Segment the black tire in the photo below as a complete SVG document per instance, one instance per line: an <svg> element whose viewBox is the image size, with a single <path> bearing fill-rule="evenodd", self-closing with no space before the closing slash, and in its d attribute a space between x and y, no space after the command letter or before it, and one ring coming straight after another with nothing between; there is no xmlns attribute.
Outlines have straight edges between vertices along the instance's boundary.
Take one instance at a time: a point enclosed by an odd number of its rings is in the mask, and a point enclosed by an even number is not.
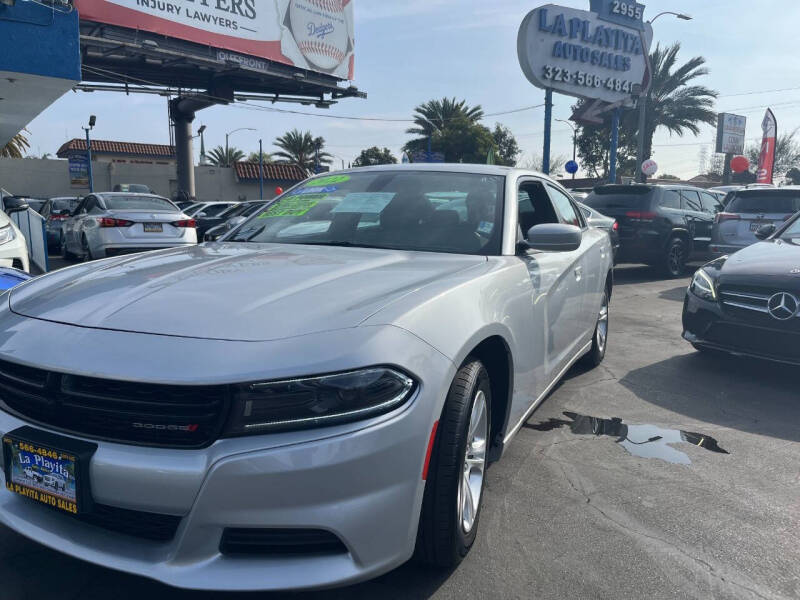
<svg viewBox="0 0 800 600"><path fill-rule="evenodd" d="M460 487L462 470L466 457L468 429L473 406L479 392L483 392L486 402L486 417L488 425L487 446L490 440L491 408L491 389L489 375L481 361L470 357L459 370L451 385L439 423L430 461L418 531L415 556L421 563L440 568L452 568L459 564L469 551L476 538L487 473L485 468L477 507L472 528L466 533L459 517Z"/></svg>
<svg viewBox="0 0 800 600"><path fill-rule="evenodd" d="M676 278L680 277L684 274L685 268L689 253L689 249L685 240L679 237L674 237L668 242L662 263L662 270L669 278Z"/></svg>
<svg viewBox="0 0 800 600"><path fill-rule="evenodd" d="M603 292L603 298L595 329L592 340L592 346L589 352L581 358L581 363L590 368L594 368L600 365L606 355L610 328L609 310L610 300L608 287ZM604 336L602 330L603 312L605 308L605 331Z"/></svg>

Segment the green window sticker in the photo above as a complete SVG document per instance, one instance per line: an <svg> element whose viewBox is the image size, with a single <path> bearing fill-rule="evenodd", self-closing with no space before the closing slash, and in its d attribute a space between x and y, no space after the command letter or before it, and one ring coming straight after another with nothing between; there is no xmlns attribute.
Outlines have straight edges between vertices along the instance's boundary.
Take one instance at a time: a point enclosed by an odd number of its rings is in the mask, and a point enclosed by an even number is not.
<svg viewBox="0 0 800 600"><path fill-rule="evenodd" d="M346 175L333 175L317 179L314 179L308 182L308 185L316 187L319 186L323 186L334 185L346 182L350 180L350 176Z"/></svg>
<svg viewBox="0 0 800 600"><path fill-rule="evenodd" d="M321 200L327 196L323 194L316 195L305 195L284 197L259 215L258 219L265 218L292 217L303 216Z"/></svg>

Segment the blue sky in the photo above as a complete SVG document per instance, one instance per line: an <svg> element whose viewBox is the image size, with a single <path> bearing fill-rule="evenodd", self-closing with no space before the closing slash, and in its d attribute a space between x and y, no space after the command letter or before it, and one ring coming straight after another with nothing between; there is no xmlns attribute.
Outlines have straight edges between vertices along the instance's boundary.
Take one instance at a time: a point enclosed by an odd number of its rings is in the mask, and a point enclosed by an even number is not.
<svg viewBox="0 0 800 600"><path fill-rule="evenodd" d="M354 0L356 17L356 85L370 95L367 100L349 99L320 114L408 119L416 105L434 97L454 96L482 106L487 114L543 103L544 92L532 86L523 75L516 56L517 29L525 14L540 3L515 0ZM701 83L721 92L717 109L747 116L747 138L760 139L760 124L766 105L772 105L781 132L800 127L800 63L794 56L800 12L800 4L794 0L661 0L648 4L644 18L651 18L663 9L690 13L695 20L683 21L667 15L654 22L655 42L681 41L683 60L698 54L706 57L711 72ZM166 98L139 95L126 97L116 93L69 93L29 124L32 154L54 153L67 138L78 137L89 114L98 115L95 138L167 144L169 138ZM237 107L213 107L198 114L196 125L205 124L207 147L223 144L225 132L240 127L256 127L256 132L242 131L231 137L231 144L255 152L262 137L268 152L275 137L295 127L324 136L332 153L337 157L336 166L352 161L362 148L374 145L387 146L397 154L408 137L404 132L409 123L362 122L255 111ZM666 132L657 132L654 151L661 172L689 177L697 174L700 148L705 144L711 152L714 132L706 126L700 136L671 137ZM500 122L512 129L525 153L522 162L542 152L543 109L537 109L485 120L487 126ZM571 132L566 124L554 122L553 154L571 154ZM554 118L568 119L574 99L556 94ZM562 5L588 9L588 0L563 0ZM761 92L787 88L799 88L780 92Z"/></svg>

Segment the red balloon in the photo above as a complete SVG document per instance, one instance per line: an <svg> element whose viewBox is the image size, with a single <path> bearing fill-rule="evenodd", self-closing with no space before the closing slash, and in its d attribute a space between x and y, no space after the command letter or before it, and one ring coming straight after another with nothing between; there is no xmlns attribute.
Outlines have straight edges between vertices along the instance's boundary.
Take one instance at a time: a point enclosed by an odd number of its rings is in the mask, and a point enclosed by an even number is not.
<svg viewBox="0 0 800 600"><path fill-rule="evenodd" d="M733 172L737 173L741 173L747 171L750 165L749 161L746 157L742 156L737 156L731 159L731 168Z"/></svg>
<svg viewBox="0 0 800 600"><path fill-rule="evenodd" d="M278 196L284 193L284 191L282 187L276 187L275 192Z"/></svg>

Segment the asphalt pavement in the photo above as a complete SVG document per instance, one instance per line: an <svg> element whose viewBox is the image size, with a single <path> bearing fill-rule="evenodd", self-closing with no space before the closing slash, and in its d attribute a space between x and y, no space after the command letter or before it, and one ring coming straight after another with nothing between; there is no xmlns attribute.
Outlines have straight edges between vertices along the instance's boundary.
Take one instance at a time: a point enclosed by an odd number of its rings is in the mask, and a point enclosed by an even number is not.
<svg viewBox="0 0 800 600"><path fill-rule="evenodd" d="M800 408L796 368L739 358L701 355L680 339L680 312L688 279L662 280L648 267L623 267L617 270L617 283L611 307L610 344L605 362L596 370L573 369L510 444L503 459L490 468L478 539L467 559L453 572L438 572L408 564L376 580L345 589L290 596L294 598L441 598L629 599L726 598L800 598ZM171 589L145 579L117 573L61 555L0 527L0 598L48 600L275 598L288 595L203 594Z"/></svg>

